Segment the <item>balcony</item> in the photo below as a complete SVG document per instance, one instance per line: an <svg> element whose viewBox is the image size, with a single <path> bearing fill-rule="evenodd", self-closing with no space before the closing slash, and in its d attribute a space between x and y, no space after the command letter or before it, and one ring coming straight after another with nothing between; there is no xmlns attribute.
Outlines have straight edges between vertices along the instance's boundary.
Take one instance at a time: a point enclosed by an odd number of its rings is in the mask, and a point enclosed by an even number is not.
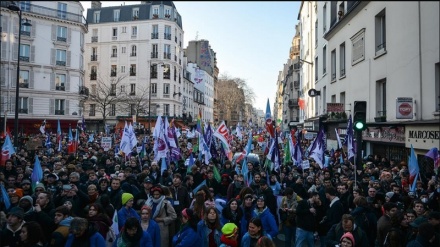
<svg viewBox="0 0 440 247"><path fill-rule="evenodd" d="M298 81L294 81L294 87L295 89L299 89L300 85L300 82Z"/></svg>
<svg viewBox="0 0 440 247"><path fill-rule="evenodd" d="M80 86L79 89L79 93L80 95L89 96L89 90L88 88L84 86Z"/></svg>
<svg viewBox="0 0 440 247"><path fill-rule="evenodd" d="M132 92L129 93L130 96L135 96L136 94L136 93L132 91Z"/></svg>
<svg viewBox="0 0 440 247"><path fill-rule="evenodd" d="M98 42L98 36L92 36L91 39L92 44L93 43Z"/></svg>
<svg viewBox="0 0 440 247"><path fill-rule="evenodd" d="M340 77L346 76L345 75L345 69L341 69L340 72Z"/></svg>
<svg viewBox="0 0 440 247"><path fill-rule="evenodd" d="M378 111L377 117L373 118L375 119L375 122L386 122L386 111Z"/></svg>
<svg viewBox="0 0 440 247"><path fill-rule="evenodd" d="M67 42L67 38L63 37L57 37L57 41L63 42Z"/></svg>
<svg viewBox="0 0 440 247"><path fill-rule="evenodd" d="M164 59L171 59L171 53L168 53L164 52Z"/></svg>
<svg viewBox="0 0 440 247"><path fill-rule="evenodd" d="M56 90L59 91L65 91L65 86L56 86Z"/></svg>
<svg viewBox="0 0 440 247"><path fill-rule="evenodd" d="M132 76L136 76L136 71L130 71L129 75Z"/></svg>
<svg viewBox="0 0 440 247"><path fill-rule="evenodd" d="M164 39L169 40L171 40L171 34L169 33L164 33Z"/></svg>
<svg viewBox="0 0 440 247"><path fill-rule="evenodd" d="M18 112L22 114L28 114L28 109L19 109L19 111Z"/></svg>
<svg viewBox="0 0 440 247"><path fill-rule="evenodd" d="M111 72L110 76L112 77L116 77L117 75L117 73L113 71L114 72Z"/></svg>
<svg viewBox="0 0 440 247"><path fill-rule="evenodd" d="M295 99L290 99L288 102L288 106L289 108L293 108L298 106L298 99L294 98Z"/></svg>
<svg viewBox="0 0 440 247"><path fill-rule="evenodd" d="M25 62L29 62L30 60L31 59L27 56L19 56L19 60Z"/></svg>
<svg viewBox="0 0 440 247"><path fill-rule="evenodd" d="M117 40L117 36L112 36L112 40Z"/></svg>
<svg viewBox="0 0 440 247"><path fill-rule="evenodd" d="M159 33L151 33L151 39L158 39L159 37Z"/></svg>
<svg viewBox="0 0 440 247"><path fill-rule="evenodd" d="M55 115L64 115L64 110L55 110Z"/></svg>
<svg viewBox="0 0 440 247"><path fill-rule="evenodd" d="M333 74L332 72L331 81L336 81L336 73L334 72Z"/></svg>
<svg viewBox="0 0 440 247"><path fill-rule="evenodd" d="M118 54L115 53L111 54L112 59L113 58L116 58L118 56L116 55Z"/></svg>
<svg viewBox="0 0 440 247"><path fill-rule="evenodd" d="M130 53L131 58L132 57L136 57L137 55L137 53Z"/></svg>
<svg viewBox="0 0 440 247"><path fill-rule="evenodd" d="M97 74L93 73L91 74L90 75L90 80L96 80L97 78Z"/></svg>
<svg viewBox="0 0 440 247"><path fill-rule="evenodd" d="M29 83L25 82L26 83L19 83L19 87L22 88L29 88Z"/></svg>
<svg viewBox="0 0 440 247"><path fill-rule="evenodd" d="M164 73L163 75L163 79L170 79L170 73Z"/></svg>
<svg viewBox="0 0 440 247"><path fill-rule="evenodd" d="M170 98L170 94L168 93L169 94L165 93L164 92L163 98Z"/></svg>
<svg viewBox="0 0 440 247"><path fill-rule="evenodd" d="M98 57L98 55L94 55L96 54L92 55L91 56L91 61L97 61Z"/></svg>
<svg viewBox="0 0 440 247"><path fill-rule="evenodd" d="M61 19L74 22L81 23L87 27L87 22L83 15L79 15L74 13L63 11L57 10L59 9L49 8L33 4L31 4L28 2L23 1L20 5L21 9L22 12L33 13L39 15L60 19Z"/></svg>
<svg viewBox="0 0 440 247"><path fill-rule="evenodd" d="M20 31L21 35L26 36L30 36L30 31L22 31L24 30Z"/></svg>
<svg viewBox="0 0 440 247"><path fill-rule="evenodd" d="M59 66L66 66L66 61L56 61L56 65Z"/></svg>
<svg viewBox="0 0 440 247"><path fill-rule="evenodd" d="M152 71L151 74L151 78L153 79L157 79L157 75L158 75L157 71Z"/></svg>
<svg viewBox="0 0 440 247"><path fill-rule="evenodd" d="M152 52L151 54L151 58L158 58L158 52Z"/></svg>

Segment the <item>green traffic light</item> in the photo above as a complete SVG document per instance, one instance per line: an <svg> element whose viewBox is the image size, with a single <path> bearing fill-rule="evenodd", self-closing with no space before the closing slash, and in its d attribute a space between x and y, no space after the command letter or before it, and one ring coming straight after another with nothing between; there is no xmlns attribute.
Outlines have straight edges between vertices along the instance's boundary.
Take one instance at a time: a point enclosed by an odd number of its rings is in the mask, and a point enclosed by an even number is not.
<svg viewBox="0 0 440 247"><path fill-rule="evenodd" d="M363 130L364 128L364 123L362 122L356 122L355 125L355 129L359 130Z"/></svg>

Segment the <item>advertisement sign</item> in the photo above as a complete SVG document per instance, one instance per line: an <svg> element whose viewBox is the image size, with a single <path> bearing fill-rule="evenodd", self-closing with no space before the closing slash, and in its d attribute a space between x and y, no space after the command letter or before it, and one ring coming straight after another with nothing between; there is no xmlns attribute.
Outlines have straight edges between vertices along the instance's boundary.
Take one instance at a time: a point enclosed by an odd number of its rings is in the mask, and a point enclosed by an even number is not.
<svg viewBox="0 0 440 247"><path fill-rule="evenodd" d="M111 148L112 144L112 138L110 137L102 137L101 140L101 147L105 150L103 151L107 151Z"/></svg>
<svg viewBox="0 0 440 247"><path fill-rule="evenodd" d="M345 112L344 105L343 103L327 103L327 112Z"/></svg>
<svg viewBox="0 0 440 247"><path fill-rule="evenodd" d="M413 102L412 98L406 97L400 97L396 99L396 118L399 119L413 119Z"/></svg>

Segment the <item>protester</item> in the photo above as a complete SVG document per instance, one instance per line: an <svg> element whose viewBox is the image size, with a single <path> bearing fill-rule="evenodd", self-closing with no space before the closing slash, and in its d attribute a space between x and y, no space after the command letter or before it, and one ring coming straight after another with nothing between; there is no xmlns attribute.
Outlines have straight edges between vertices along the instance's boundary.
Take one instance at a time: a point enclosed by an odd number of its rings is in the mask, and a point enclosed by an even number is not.
<svg viewBox="0 0 440 247"><path fill-rule="evenodd" d="M238 239L239 235L239 230L236 224L232 223L225 223L221 230L222 234L220 240L221 242L220 247L238 247L238 243L239 243Z"/></svg>
<svg viewBox="0 0 440 247"><path fill-rule="evenodd" d="M160 228L158 224L152 219L151 218L151 209L149 206L145 205L141 208L141 219L140 223L143 230L148 232L150 236L152 241L153 247L161 247L161 237Z"/></svg>
<svg viewBox="0 0 440 247"><path fill-rule="evenodd" d="M39 223L32 221L31 222L27 222L23 224L20 234L21 242L23 243L22 247L41 247L45 246L46 242L43 232L42 228Z"/></svg>
<svg viewBox="0 0 440 247"><path fill-rule="evenodd" d="M106 243L104 239L94 226L95 225L89 223L85 218L76 217L71 221L70 228L71 232L68 237L65 247L84 246L88 246L105 247Z"/></svg>
<svg viewBox="0 0 440 247"><path fill-rule="evenodd" d="M124 247L128 246L137 247L154 247L150 236L148 232L143 230L138 219L134 217L131 217L126 220L120 233L117 238L114 242L113 247Z"/></svg>
<svg viewBox="0 0 440 247"><path fill-rule="evenodd" d="M187 208L182 211L182 222L180 231L173 237L172 244L173 247L192 247L201 246L201 239L197 232L197 224L198 220L194 213L192 209Z"/></svg>

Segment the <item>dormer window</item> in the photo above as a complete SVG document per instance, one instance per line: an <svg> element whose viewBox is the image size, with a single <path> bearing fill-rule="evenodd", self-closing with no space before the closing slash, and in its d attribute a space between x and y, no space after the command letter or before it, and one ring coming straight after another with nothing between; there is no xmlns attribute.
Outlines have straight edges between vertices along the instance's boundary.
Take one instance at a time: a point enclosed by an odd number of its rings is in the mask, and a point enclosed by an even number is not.
<svg viewBox="0 0 440 247"><path fill-rule="evenodd" d="M132 14L133 19L136 20L139 18L139 8L134 8Z"/></svg>

